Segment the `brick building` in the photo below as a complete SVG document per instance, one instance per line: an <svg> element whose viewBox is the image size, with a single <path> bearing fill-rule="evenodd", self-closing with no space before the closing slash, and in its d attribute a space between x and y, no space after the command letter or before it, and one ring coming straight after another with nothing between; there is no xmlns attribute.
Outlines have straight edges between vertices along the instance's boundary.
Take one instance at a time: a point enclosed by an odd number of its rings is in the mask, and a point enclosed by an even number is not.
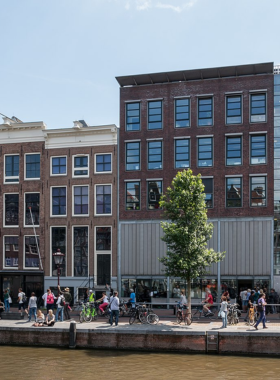
<svg viewBox="0 0 280 380"><path fill-rule="evenodd" d="M211 266L208 277L192 282L192 296L199 298L203 297L205 286L211 286L216 290L228 288L234 293L242 287L273 285L273 185L274 172L273 153L273 63L260 64L116 77L120 87L119 185L119 281L125 297L129 288L135 285L139 299L147 297L149 291L153 290L154 296L168 300L178 295L178 290L187 286L179 279L165 278L158 259L166 253L164 244L161 240L162 232L160 225L162 214L158 202L160 196L170 184L177 171L189 168L196 174L200 173L204 182L209 219L214 225L214 232L209 244L214 250L226 251L226 257L221 263Z"/></svg>

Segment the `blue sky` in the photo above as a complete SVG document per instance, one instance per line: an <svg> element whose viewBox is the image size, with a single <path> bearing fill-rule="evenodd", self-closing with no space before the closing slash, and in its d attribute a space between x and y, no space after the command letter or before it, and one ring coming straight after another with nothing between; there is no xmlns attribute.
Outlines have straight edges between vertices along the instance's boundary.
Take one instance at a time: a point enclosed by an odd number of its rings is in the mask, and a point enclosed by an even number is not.
<svg viewBox="0 0 280 380"><path fill-rule="evenodd" d="M73 127L73 120L83 119L90 125L114 124L119 125L119 87L115 77L125 75L233 65L266 62L280 63L280 26L279 22L280 8L280 0L101 0L0 0L0 44L1 48L0 71L0 112L10 117L15 116L24 121L44 121L49 128Z"/></svg>

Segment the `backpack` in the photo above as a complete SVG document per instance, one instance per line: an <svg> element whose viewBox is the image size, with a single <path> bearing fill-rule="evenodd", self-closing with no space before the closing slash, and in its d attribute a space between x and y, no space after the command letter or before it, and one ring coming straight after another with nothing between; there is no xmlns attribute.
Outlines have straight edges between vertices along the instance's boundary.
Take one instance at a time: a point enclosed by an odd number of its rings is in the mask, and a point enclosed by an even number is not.
<svg viewBox="0 0 280 380"><path fill-rule="evenodd" d="M64 296L60 296L61 299L60 304L61 306L65 306L65 300Z"/></svg>
<svg viewBox="0 0 280 380"><path fill-rule="evenodd" d="M25 293L22 292L22 302L25 303L27 302L27 298L25 294Z"/></svg>

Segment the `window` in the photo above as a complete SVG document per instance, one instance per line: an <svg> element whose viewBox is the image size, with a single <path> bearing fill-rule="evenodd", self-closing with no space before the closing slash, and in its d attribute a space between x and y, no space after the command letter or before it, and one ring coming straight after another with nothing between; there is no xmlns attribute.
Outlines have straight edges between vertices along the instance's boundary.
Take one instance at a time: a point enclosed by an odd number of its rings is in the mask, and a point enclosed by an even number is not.
<svg viewBox="0 0 280 380"><path fill-rule="evenodd" d="M56 252L59 248L61 252L65 254L65 256L61 265L60 266L60 276L66 276L66 265L67 257L66 252L67 254L66 245L66 227L51 227L51 252L52 272L52 276L57 276L57 268L52 253Z"/></svg>
<svg viewBox="0 0 280 380"><path fill-rule="evenodd" d="M75 156L73 157L74 161L74 166L73 164L74 169L73 174L74 177L88 177L89 175L89 157L88 155L84 155L82 156Z"/></svg>
<svg viewBox="0 0 280 380"><path fill-rule="evenodd" d="M148 142L148 169L162 169L162 141L154 141L152 142Z"/></svg>
<svg viewBox="0 0 280 380"><path fill-rule="evenodd" d="M112 172L111 163L112 155L110 154L97 154L95 155L96 163L96 173L111 172Z"/></svg>
<svg viewBox="0 0 280 380"><path fill-rule="evenodd" d="M140 170L140 142L129 142L131 143L126 143L126 169L127 171L134 170Z"/></svg>
<svg viewBox="0 0 280 380"><path fill-rule="evenodd" d="M96 250L102 250L100 251L107 250L105 251L111 250L111 227L96 227Z"/></svg>
<svg viewBox="0 0 280 380"><path fill-rule="evenodd" d="M138 181L134 181L136 182L126 182L126 210L139 210L140 208L140 182Z"/></svg>
<svg viewBox="0 0 280 380"><path fill-rule="evenodd" d="M111 202L112 204L111 197L111 185L96 185L96 214L111 214Z"/></svg>
<svg viewBox="0 0 280 380"><path fill-rule="evenodd" d="M185 98L183 99L175 99L175 126L176 128L180 128L189 127L190 125L190 100L189 98Z"/></svg>
<svg viewBox="0 0 280 380"><path fill-rule="evenodd" d="M241 101L242 97L239 95L236 95L232 96L227 96L226 99L226 124L241 124L242 122L242 108Z"/></svg>
<svg viewBox="0 0 280 380"><path fill-rule="evenodd" d="M266 162L266 135L250 135L251 153L250 163L253 164L265 164Z"/></svg>
<svg viewBox="0 0 280 380"><path fill-rule="evenodd" d="M52 212L52 216L66 216L66 187L52 187Z"/></svg>
<svg viewBox="0 0 280 380"><path fill-rule="evenodd" d="M139 131L140 129L140 103L138 102L134 102L136 103L127 103L126 106L126 131Z"/></svg>
<svg viewBox="0 0 280 380"><path fill-rule="evenodd" d="M213 166L213 138L211 137L206 137L204 138L198 138L198 167L206 167Z"/></svg>
<svg viewBox="0 0 280 380"><path fill-rule="evenodd" d="M202 178L202 182L204 186L205 199L205 203L207 208L213 208L213 178Z"/></svg>
<svg viewBox="0 0 280 380"><path fill-rule="evenodd" d="M32 226L34 222L34 225L39 226L40 222L40 194L38 193L26 193L25 196L25 226L29 226L28 225Z"/></svg>
<svg viewBox="0 0 280 380"><path fill-rule="evenodd" d="M38 269L39 267L39 250L38 252L39 244L39 237L37 237L37 243L35 236L25 236L24 239L25 264L25 268L33 268ZM37 245L38 242L38 247Z"/></svg>
<svg viewBox="0 0 280 380"><path fill-rule="evenodd" d="M5 199L5 226L18 226L19 222L19 194L6 194L4 195Z"/></svg>
<svg viewBox="0 0 280 380"><path fill-rule="evenodd" d="M151 101L149 102L148 103L148 129L151 130L158 129L162 129L162 101Z"/></svg>
<svg viewBox="0 0 280 380"><path fill-rule="evenodd" d="M254 123L254 122L258 123L259 122L265 122L266 120L266 94L256 93L258 94L251 94L250 99L250 122Z"/></svg>
<svg viewBox="0 0 280 380"><path fill-rule="evenodd" d="M242 178L238 177L233 177L235 178L226 178L226 207L242 207Z"/></svg>
<svg viewBox="0 0 280 380"><path fill-rule="evenodd" d="M5 250L4 265L6 267L10 267L14 268L18 267L18 251L19 251L18 247L19 237L17 236L4 236L4 252Z"/></svg>
<svg viewBox="0 0 280 380"><path fill-rule="evenodd" d="M25 178L28 179L40 179L40 154L27 154L25 155L26 165Z"/></svg>
<svg viewBox="0 0 280 380"><path fill-rule="evenodd" d="M210 98L198 98L198 126L212 126L213 124L213 101L212 97L208 97Z"/></svg>
<svg viewBox="0 0 280 380"><path fill-rule="evenodd" d="M4 178L5 183L18 183L19 181L19 155L5 155L5 180Z"/></svg>
<svg viewBox="0 0 280 380"><path fill-rule="evenodd" d="M190 167L190 154L189 150L190 140L188 139L175 139L175 168L186 168Z"/></svg>
<svg viewBox="0 0 280 380"><path fill-rule="evenodd" d="M88 227L74 227L73 239L74 239L73 245L74 249L74 277L87 277L88 275Z"/></svg>
<svg viewBox="0 0 280 380"><path fill-rule="evenodd" d="M250 206L255 207L265 206L267 205L266 192L266 177L264 176L253 176L251 177L250 178Z"/></svg>
<svg viewBox="0 0 280 380"><path fill-rule="evenodd" d="M89 213L89 205L88 190L88 186L73 186L73 215L88 215Z"/></svg>
<svg viewBox="0 0 280 380"><path fill-rule="evenodd" d="M60 157L51 157L51 174L52 176L57 175L66 175L67 173L67 168L66 166L67 160L66 156L62 156Z"/></svg>
<svg viewBox="0 0 280 380"><path fill-rule="evenodd" d="M240 136L235 136L233 137L226 137L226 165L230 166L235 165L241 165L242 163L242 137Z"/></svg>
<svg viewBox="0 0 280 380"><path fill-rule="evenodd" d="M148 209L151 210L156 209L160 209L160 207L159 203L162 193L162 181L148 181Z"/></svg>

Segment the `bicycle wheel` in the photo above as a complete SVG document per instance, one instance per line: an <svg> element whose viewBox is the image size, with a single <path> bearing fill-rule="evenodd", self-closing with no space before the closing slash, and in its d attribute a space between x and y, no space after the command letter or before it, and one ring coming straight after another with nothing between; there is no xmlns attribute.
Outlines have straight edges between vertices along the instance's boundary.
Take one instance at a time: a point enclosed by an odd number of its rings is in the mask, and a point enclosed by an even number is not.
<svg viewBox="0 0 280 380"><path fill-rule="evenodd" d="M97 320L98 318L98 313L96 311L96 309L92 316L92 320Z"/></svg>
<svg viewBox="0 0 280 380"><path fill-rule="evenodd" d="M148 323L147 322L147 316L148 316L147 312L139 312L139 319L142 324Z"/></svg>
<svg viewBox="0 0 280 380"><path fill-rule="evenodd" d="M192 315L193 314L189 313L185 316L184 320L186 325L187 324L188 326L191 325L192 321Z"/></svg>
<svg viewBox="0 0 280 380"><path fill-rule="evenodd" d="M159 317L155 314L148 314L147 319L148 324L158 324L159 321Z"/></svg>
<svg viewBox="0 0 280 380"><path fill-rule="evenodd" d="M250 326L253 326L255 323L255 315L254 314L250 314L249 317L248 322Z"/></svg>
<svg viewBox="0 0 280 380"><path fill-rule="evenodd" d="M88 313L84 315L84 319L86 323L87 321L87 323L92 321L92 315L89 313Z"/></svg>
<svg viewBox="0 0 280 380"><path fill-rule="evenodd" d="M182 319L182 314L179 310L177 313L177 323L180 324L182 322L183 318Z"/></svg>
<svg viewBox="0 0 280 380"><path fill-rule="evenodd" d="M119 312L119 317L123 317L124 315L124 311L122 308Z"/></svg>
<svg viewBox="0 0 280 380"><path fill-rule="evenodd" d="M80 324L81 323L85 322L84 321L84 314L81 310L79 317Z"/></svg>
<svg viewBox="0 0 280 380"><path fill-rule="evenodd" d="M136 318L136 315L132 315L129 320L129 324L131 325L135 322Z"/></svg>

